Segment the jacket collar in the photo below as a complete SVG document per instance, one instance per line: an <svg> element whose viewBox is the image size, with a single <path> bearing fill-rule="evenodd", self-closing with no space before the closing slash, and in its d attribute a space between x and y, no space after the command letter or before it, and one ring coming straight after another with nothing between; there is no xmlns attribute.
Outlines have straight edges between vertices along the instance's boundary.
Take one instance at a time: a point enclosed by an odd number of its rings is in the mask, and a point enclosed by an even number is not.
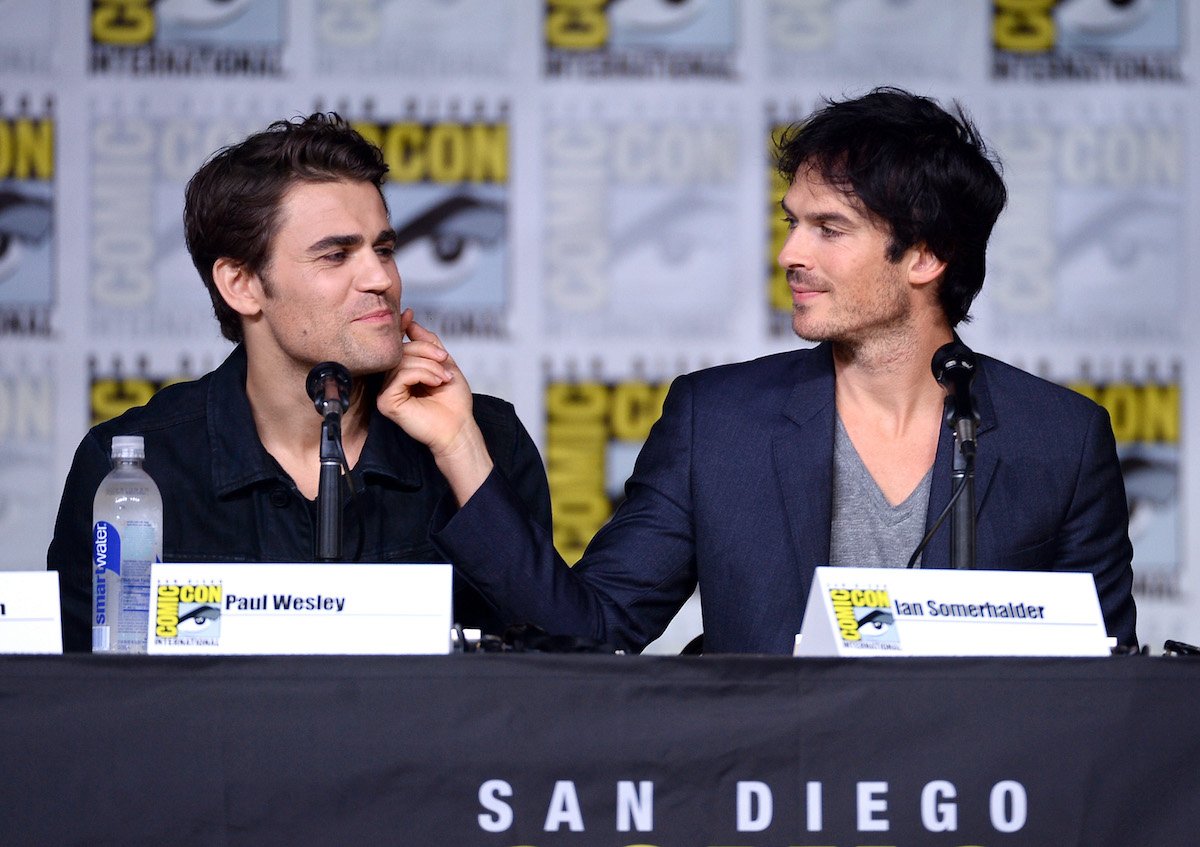
<svg viewBox="0 0 1200 847"><path fill-rule="evenodd" d="M808 597L810 567L828 564L832 513L832 458L835 416L834 371L830 344L824 343L809 351L803 351L794 359L793 387L782 408L782 417L773 435L773 452L789 530L801 569L802 597Z"/></svg>
<svg viewBox="0 0 1200 847"><path fill-rule="evenodd" d="M977 519L982 511L998 460L997 452L988 449L990 439L984 436L998 425L987 379L987 358L977 354L978 364L972 388L973 399L980 418L977 428L977 450L975 462L975 511ZM948 504L952 493L951 472L953 459L954 435L949 426L942 425L940 432L932 479L926 522L926 533ZM922 568L950 568L950 519L949 515L927 546L922 556Z"/></svg>
<svg viewBox="0 0 1200 847"><path fill-rule="evenodd" d="M262 445L254 423L246 390L247 357L244 346L239 344L213 373L208 386L206 406L213 488L219 497L261 482L287 480L287 476ZM388 478L400 487L415 489L422 485L421 454L418 445L402 433L396 438L395 425L373 409L363 450L353 473L357 482L364 483L367 474ZM313 415L314 427L320 424L315 410Z"/></svg>
<svg viewBox="0 0 1200 847"><path fill-rule="evenodd" d="M828 565L832 515L832 455L836 417L834 372L831 345L823 343L796 358L793 387L781 410L782 419L773 437L774 458L797 562ZM981 356L973 387L974 402L981 418L976 433L980 443L975 466L976 515L981 512L999 458L987 448L987 435L997 424L986 375L988 358ZM948 426L941 427L931 484L926 524L926 532L949 502L951 491L950 473L954 437ZM949 568L949 517L923 552L922 568Z"/></svg>

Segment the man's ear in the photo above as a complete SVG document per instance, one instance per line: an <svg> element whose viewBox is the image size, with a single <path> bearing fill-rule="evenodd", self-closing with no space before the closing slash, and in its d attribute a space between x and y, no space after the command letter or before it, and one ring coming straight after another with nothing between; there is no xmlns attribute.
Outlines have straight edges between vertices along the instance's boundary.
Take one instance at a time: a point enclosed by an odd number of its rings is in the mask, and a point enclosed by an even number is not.
<svg viewBox="0 0 1200 847"><path fill-rule="evenodd" d="M946 262L939 258L924 244L918 244L908 250L908 277L911 284L923 286L936 281L941 278L946 268Z"/></svg>
<svg viewBox="0 0 1200 847"><path fill-rule="evenodd" d="M214 263L213 270L214 283L227 305L236 312L247 317L253 317L261 312L260 300L263 296L262 287L257 275L250 273L244 265L228 258L220 258Z"/></svg>

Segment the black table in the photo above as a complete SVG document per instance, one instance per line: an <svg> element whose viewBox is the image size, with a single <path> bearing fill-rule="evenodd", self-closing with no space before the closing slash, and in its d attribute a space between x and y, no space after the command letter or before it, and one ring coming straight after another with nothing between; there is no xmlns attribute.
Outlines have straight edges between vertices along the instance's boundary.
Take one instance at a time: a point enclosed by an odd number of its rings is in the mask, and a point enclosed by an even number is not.
<svg viewBox="0 0 1200 847"><path fill-rule="evenodd" d="M799 660L753 657L526 656L169 658L77 656L0 658L0 766L4 773L0 844L296 844L513 845L839 845L1182 845L1200 842L1200 660L1136 656L1076 660L934 659Z"/></svg>

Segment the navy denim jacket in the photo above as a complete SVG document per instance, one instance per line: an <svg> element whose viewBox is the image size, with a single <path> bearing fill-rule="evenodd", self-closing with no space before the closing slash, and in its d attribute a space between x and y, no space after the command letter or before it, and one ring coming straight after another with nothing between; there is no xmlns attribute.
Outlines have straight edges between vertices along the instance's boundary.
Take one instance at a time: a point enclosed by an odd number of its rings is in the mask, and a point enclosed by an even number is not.
<svg viewBox="0 0 1200 847"><path fill-rule="evenodd" d="M307 500L259 441L245 391L246 353L239 345L218 369L195 381L165 387L146 404L91 429L77 449L66 483L48 556L48 569L59 571L65 650L90 650L92 575L91 550L92 501L100 482L110 469L111 438L116 435L143 435L146 446L145 468L161 490L164 504L164 561L213 562L314 562L317 519L315 502ZM428 450L379 413L373 415L360 459L352 472L359 494L344 496L343 553L348 562L446 562L430 541L430 522L441 499L448 496L448 486ZM549 493L544 467L536 448L510 404L487 396L475 395L474 412L496 464L540 524L549 529L551 523ZM456 572L455 621L498 633L507 622Z"/></svg>

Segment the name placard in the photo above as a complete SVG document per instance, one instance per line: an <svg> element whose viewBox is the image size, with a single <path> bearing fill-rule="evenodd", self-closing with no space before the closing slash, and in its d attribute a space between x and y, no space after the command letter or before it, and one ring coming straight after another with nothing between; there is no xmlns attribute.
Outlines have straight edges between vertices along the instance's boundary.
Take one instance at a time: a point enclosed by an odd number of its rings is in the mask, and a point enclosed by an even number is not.
<svg viewBox="0 0 1200 847"><path fill-rule="evenodd" d="M157 563L152 566L148 653L159 654L448 654L452 621L452 567L447 564L263 563Z"/></svg>
<svg viewBox="0 0 1200 847"><path fill-rule="evenodd" d="M58 573L45 571L0 571L0 653L20 653L61 654L63 649L60 617Z"/></svg>
<svg viewBox="0 0 1200 847"><path fill-rule="evenodd" d="M809 595L802 632L795 649L796 656L1108 656L1111 650L1091 574L1011 571L819 567Z"/></svg>

